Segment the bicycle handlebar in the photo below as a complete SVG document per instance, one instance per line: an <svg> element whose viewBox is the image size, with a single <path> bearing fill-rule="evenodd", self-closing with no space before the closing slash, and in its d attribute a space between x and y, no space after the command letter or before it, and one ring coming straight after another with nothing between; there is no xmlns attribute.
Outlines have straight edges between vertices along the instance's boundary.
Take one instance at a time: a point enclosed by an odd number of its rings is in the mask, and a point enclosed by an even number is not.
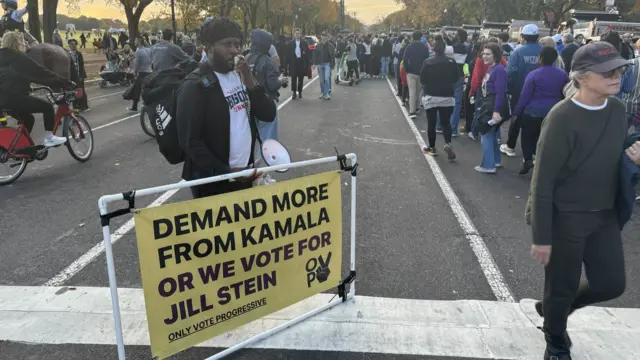
<svg viewBox="0 0 640 360"><path fill-rule="evenodd" d="M48 87L43 86L41 87L32 87L31 90L32 93L35 92L42 90L44 90L48 92L51 96L53 98L54 98L56 94L53 93L52 89L51 89Z"/></svg>
<svg viewBox="0 0 640 360"><path fill-rule="evenodd" d="M52 89L48 87L44 86L39 86L41 87L32 87L31 90L32 93L42 90L47 91L50 96L51 101L55 102L56 100L62 96L66 96L71 94L75 95L76 91L67 91L63 90L62 92L58 93L54 93Z"/></svg>

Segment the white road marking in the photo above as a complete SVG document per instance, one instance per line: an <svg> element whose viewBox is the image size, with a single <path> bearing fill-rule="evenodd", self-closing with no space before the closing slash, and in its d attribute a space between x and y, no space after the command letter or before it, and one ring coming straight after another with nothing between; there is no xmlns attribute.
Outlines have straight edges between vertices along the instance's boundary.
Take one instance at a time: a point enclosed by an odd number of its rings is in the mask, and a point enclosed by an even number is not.
<svg viewBox="0 0 640 360"><path fill-rule="evenodd" d="M101 99L99 98L104 98L116 95L123 94L124 92L125 91L122 91L118 92L102 95L90 98L88 98L89 101L94 100Z"/></svg>
<svg viewBox="0 0 640 360"><path fill-rule="evenodd" d="M499 301L514 302L514 298L510 289L493 258L489 250L451 186L437 163L431 155L423 154L428 163L441 189L468 241L494 294ZM422 136L399 99L395 95L395 88L387 77L387 82L406 120L415 136L417 142L420 147L420 151L427 146Z"/></svg>
<svg viewBox="0 0 640 360"><path fill-rule="evenodd" d="M91 262L104 252L104 243L100 242L93 247L87 252L77 259L55 276L43 284L45 286L60 286L87 266ZM132 218L111 234L111 243L113 244L120 240L123 236L134 228L134 220ZM165 202L175 194L179 190L171 190L164 193L150 204L149 207L159 206ZM94 131L110 126L138 116L140 114L136 114L92 129ZM291 96L278 106L278 111L291 101ZM304 90L319 77L316 76L303 87Z"/></svg>
<svg viewBox="0 0 640 360"><path fill-rule="evenodd" d="M43 286L60 286L88 265L92 261L100 255L105 249L104 242L101 241L55 276L43 284ZM135 224L133 218L130 218L127 222L111 234L111 243L113 244L122 238L127 233L133 229ZM179 190L177 189L166 192L152 202L149 207L159 206L165 202Z"/></svg>
<svg viewBox="0 0 640 360"><path fill-rule="evenodd" d="M524 300L519 303L474 300L440 301L357 296L357 297L251 346L252 348L394 354L492 359L539 359L544 349L544 336L536 327L540 320L533 308L533 300ZM115 337L109 289L92 287L63 288L53 287L20 287L0 286L0 340L34 344L94 344L115 345ZM569 319L568 327L575 345L571 352L576 359L610 359L633 360L640 351L640 309L589 307L579 311ZM226 348L327 303L333 294L319 294L298 303L198 345L202 347ZM149 337L142 289L120 288L119 292L125 341L127 345L149 346Z"/></svg>
<svg viewBox="0 0 640 360"><path fill-rule="evenodd" d="M92 131L96 131L119 123L133 118L139 118L139 113L137 113L135 114L118 120L93 128L92 127Z"/></svg>

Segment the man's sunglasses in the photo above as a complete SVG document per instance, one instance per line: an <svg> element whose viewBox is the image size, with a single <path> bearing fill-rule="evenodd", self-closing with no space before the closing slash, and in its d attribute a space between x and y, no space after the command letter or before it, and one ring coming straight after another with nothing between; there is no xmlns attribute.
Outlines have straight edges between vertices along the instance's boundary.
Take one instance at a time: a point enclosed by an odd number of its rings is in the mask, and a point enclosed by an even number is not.
<svg viewBox="0 0 640 360"><path fill-rule="evenodd" d="M624 65L626 66L623 66L607 72L601 73L599 74L605 78L610 78L615 77L618 73L621 75L625 73L628 69L628 66Z"/></svg>

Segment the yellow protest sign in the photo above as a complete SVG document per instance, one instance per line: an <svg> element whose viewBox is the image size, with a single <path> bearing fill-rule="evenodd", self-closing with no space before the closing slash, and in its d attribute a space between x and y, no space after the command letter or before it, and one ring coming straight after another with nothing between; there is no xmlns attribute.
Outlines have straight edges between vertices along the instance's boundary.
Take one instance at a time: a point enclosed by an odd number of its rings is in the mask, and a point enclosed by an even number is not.
<svg viewBox="0 0 640 360"><path fill-rule="evenodd" d="M337 286L341 279L342 243L342 223L340 173L329 172L227 194L138 210L134 216L152 354L154 358L161 359L293 304L313 295Z"/></svg>

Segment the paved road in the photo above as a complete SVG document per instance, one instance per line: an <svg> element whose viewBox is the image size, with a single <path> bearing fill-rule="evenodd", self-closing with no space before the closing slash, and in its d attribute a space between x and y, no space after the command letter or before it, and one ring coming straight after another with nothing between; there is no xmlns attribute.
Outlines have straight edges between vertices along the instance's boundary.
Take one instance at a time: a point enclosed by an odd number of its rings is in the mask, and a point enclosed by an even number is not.
<svg viewBox="0 0 640 360"><path fill-rule="evenodd" d="M442 156L429 160L422 152L416 137L426 136L426 120L423 114L414 121L415 129L411 128L385 80L368 80L356 87L334 86L332 101L318 101L319 89L316 81L305 91L305 99L288 102L280 111L281 141L286 144L295 160L335 155L334 146L342 153L355 152L359 157L357 234L358 294L373 297L426 300L484 300L538 298L542 285L542 269L529 258L529 231L522 218L530 178L517 175L520 160L513 158L504 159L504 169L494 176L476 173L473 168L481 158L480 144L465 137L456 138L454 144L459 159L451 164ZM104 256L96 246L102 241L96 205L100 195L165 184L179 181L180 167L167 164L159 154L155 142L142 132L137 116L126 110L128 104L121 99L122 88L111 86L106 89L88 88L91 110L85 114L95 130L95 150L92 160L83 164L76 163L63 148L55 149L45 161L31 164L22 178L12 185L0 189L0 286L108 286ZM82 345L30 345L0 342L0 359L39 359L46 354L49 359L114 358L114 346ZM119 288L140 288L137 248L128 216L112 220L111 229L122 229L114 249ZM640 308L640 245L635 234L640 222L636 216L625 231L628 289L623 297L605 305L613 307ZM437 357L365 353L313 352L282 350L248 350L233 359L442 359ZM275 175L280 180L338 167L328 165L319 169L307 169ZM190 199L189 192L183 190L166 195L158 202L175 202ZM140 346L128 349L132 359L149 359L149 348ZM194 349L175 359L195 359L204 357L204 349ZM158 197L137 199L137 207L148 206ZM37 123L34 137L42 136L41 123ZM345 185L343 198L348 199L348 189ZM348 204L345 200L345 225ZM112 344L112 339L98 343Z"/></svg>

